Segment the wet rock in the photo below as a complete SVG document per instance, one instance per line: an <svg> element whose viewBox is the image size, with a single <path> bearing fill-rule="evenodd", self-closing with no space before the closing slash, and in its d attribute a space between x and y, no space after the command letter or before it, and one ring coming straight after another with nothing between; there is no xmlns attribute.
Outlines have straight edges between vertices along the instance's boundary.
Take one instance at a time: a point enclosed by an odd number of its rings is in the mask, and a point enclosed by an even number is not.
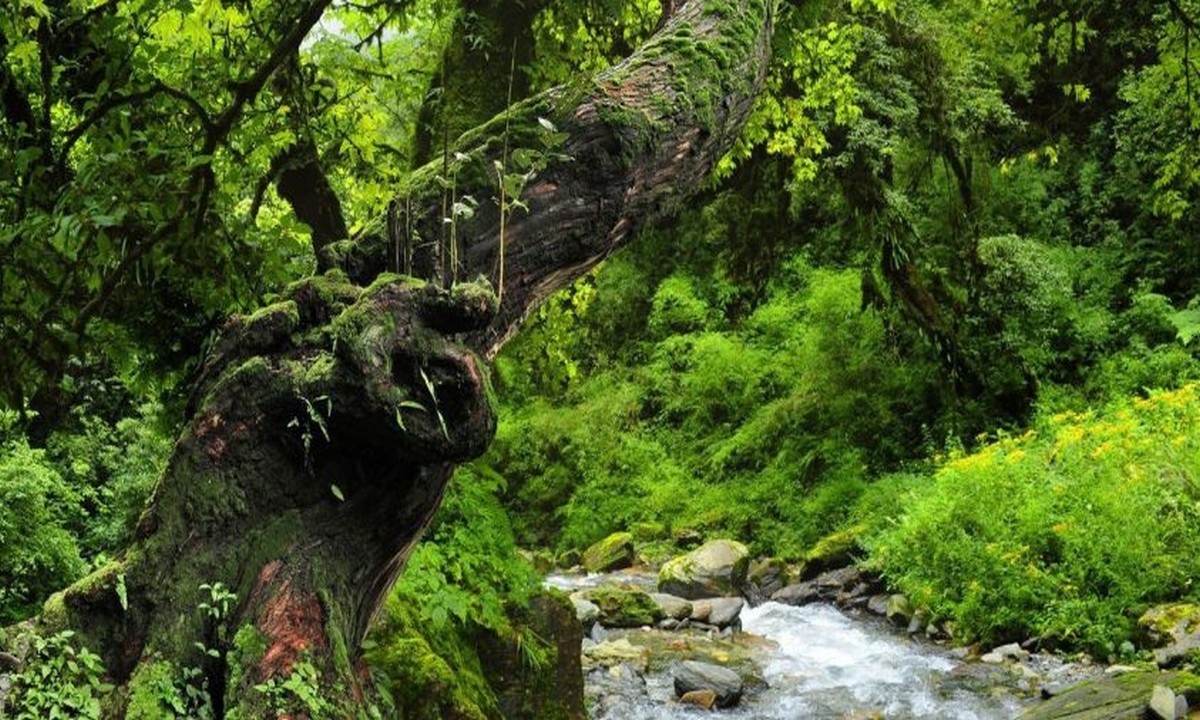
<svg viewBox="0 0 1200 720"><path fill-rule="evenodd" d="M1159 684L1172 691L1176 697L1182 694L1191 696L1192 700L1200 699L1200 677L1184 672L1136 672L1114 677L1104 676L1072 685L1057 695L1029 709L1020 716L1021 720L1136 720L1146 717L1154 686Z"/></svg>
<svg viewBox="0 0 1200 720"><path fill-rule="evenodd" d="M929 621L929 613L925 610L921 609L914 612L907 627L907 634L914 635L920 633L926 629Z"/></svg>
<svg viewBox="0 0 1200 720"><path fill-rule="evenodd" d="M692 552L669 561L659 571L658 590L686 599L695 599L708 597L733 595L739 592L745 582L749 564L749 552L743 544L730 540L716 540L706 543Z"/></svg>
<svg viewBox="0 0 1200 720"><path fill-rule="evenodd" d="M741 598L713 598L708 601L711 607L707 622L712 625L723 629L736 624L740 627L739 617L745 603Z"/></svg>
<svg viewBox="0 0 1200 720"><path fill-rule="evenodd" d="M672 539L677 547L685 549L694 548L700 545L703 541L704 537L699 531L691 528L680 528L673 531L672 535Z"/></svg>
<svg viewBox="0 0 1200 720"><path fill-rule="evenodd" d="M589 632L588 637L596 643L602 643L608 641L608 632L599 622L595 622L592 626Z"/></svg>
<svg viewBox="0 0 1200 720"><path fill-rule="evenodd" d="M556 561L556 565L561 569L569 569L581 565L582 555L580 551L572 548L564 551L557 556Z"/></svg>
<svg viewBox="0 0 1200 720"><path fill-rule="evenodd" d="M898 626L907 626L913 615L914 610L911 603L905 595L901 594L893 594L888 598L885 613L888 620Z"/></svg>
<svg viewBox="0 0 1200 720"><path fill-rule="evenodd" d="M599 619L600 615L600 610L598 606L590 601L582 597L572 597L571 600L574 606L577 618L583 626L589 627Z"/></svg>
<svg viewBox="0 0 1200 720"><path fill-rule="evenodd" d="M1113 677L1126 674L1132 672L1137 672L1140 670L1134 666L1122 665L1112 665L1104 669L1105 674Z"/></svg>
<svg viewBox="0 0 1200 720"><path fill-rule="evenodd" d="M689 618L692 614L692 603L676 596L665 593L650 593L649 596L658 606L666 617L678 620Z"/></svg>
<svg viewBox="0 0 1200 720"><path fill-rule="evenodd" d="M940 690L944 692L966 692L982 695L991 694L994 689L1013 686L1020 678L1009 666L977 663L968 663L955 668L940 681Z"/></svg>
<svg viewBox="0 0 1200 720"><path fill-rule="evenodd" d="M789 585L778 591L771 596L771 600L789 605L800 606L815 602L821 599L816 583L812 581Z"/></svg>
<svg viewBox="0 0 1200 720"><path fill-rule="evenodd" d="M1150 715L1158 720L1177 720L1176 709L1176 694L1171 688L1161 685L1155 685L1152 689L1149 705Z"/></svg>
<svg viewBox="0 0 1200 720"><path fill-rule="evenodd" d="M771 597L775 593L787 586L789 577L786 564L780 558L760 558L751 563L748 570L745 588L745 595L752 605L760 604Z"/></svg>
<svg viewBox="0 0 1200 720"><path fill-rule="evenodd" d="M1170 667L1178 664L1194 651L1200 651L1200 605L1185 603L1178 603L1154 607L1141 616L1138 622L1139 629L1148 645L1154 648L1155 661L1161 666Z"/></svg>
<svg viewBox="0 0 1200 720"><path fill-rule="evenodd" d="M598 667L609 667L619 665L627 665L644 674L649 667L650 657L650 649L633 644L624 638L619 638L611 641L600 643L582 653L582 667L585 672Z"/></svg>
<svg viewBox="0 0 1200 720"><path fill-rule="evenodd" d="M854 562L854 554L858 549L858 539L866 529L866 525L856 525L824 537L813 546L805 556L801 579L805 580L813 578L823 573L850 565Z"/></svg>
<svg viewBox="0 0 1200 720"><path fill-rule="evenodd" d="M587 674L586 695L592 716L611 716L615 708L622 706L631 699L648 697L647 684L644 675L629 665L621 664L606 668L594 669Z"/></svg>
<svg viewBox="0 0 1200 720"><path fill-rule="evenodd" d="M866 606L868 611L875 615L882 616L886 616L889 603L889 596L885 594L877 594L869 598Z"/></svg>
<svg viewBox="0 0 1200 720"><path fill-rule="evenodd" d="M849 566L823 573L815 578L819 592L824 599L833 599L838 594L865 582L867 578L864 572L854 566Z"/></svg>
<svg viewBox="0 0 1200 720"><path fill-rule="evenodd" d="M620 532L611 535L589 547L582 555L581 562L584 568L590 573L608 572L632 566L635 558L632 533Z"/></svg>
<svg viewBox="0 0 1200 720"><path fill-rule="evenodd" d="M1017 643L1012 643L997 647L980 657L980 660L985 663L999 664L1009 661L1021 661L1028 660L1030 656L1029 652L1023 649Z"/></svg>
<svg viewBox="0 0 1200 720"><path fill-rule="evenodd" d="M674 673L674 688L677 696L682 696L690 692L701 690L710 690L715 694L717 707L731 707L739 701L745 687L741 677L734 671L712 664L693 661L683 661Z"/></svg>
<svg viewBox="0 0 1200 720"><path fill-rule="evenodd" d="M884 720L884 716L882 712L878 710L855 710L842 716L840 720Z"/></svg>
<svg viewBox="0 0 1200 720"><path fill-rule="evenodd" d="M571 596L573 600L579 598L589 601L599 608L599 620L605 627L631 627L652 626L664 617L662 610L647 593L633 586L602 586L579 591Z"/></svg>
<svg viewBox="0 0 1200 720"><path fill-rule="evenodd" d="M711 710L716 706L717 700L717 694L712 690L704 689L702 690L696 690L684 693L679 699L680 704L685 704L697 706L707 710Z"/></svg>

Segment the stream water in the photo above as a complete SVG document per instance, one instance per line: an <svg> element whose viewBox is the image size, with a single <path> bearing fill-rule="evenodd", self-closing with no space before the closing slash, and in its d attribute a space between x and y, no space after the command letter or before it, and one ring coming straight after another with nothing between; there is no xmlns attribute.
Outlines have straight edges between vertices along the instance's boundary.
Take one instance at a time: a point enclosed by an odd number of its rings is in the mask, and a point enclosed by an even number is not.
<svg viewBox="0 0 1200 720"><path fill-rule="evenodd" d="M755 608L746 608L741 615L743 632L767 639L756 652L765 685L749 690L738 707L720 712L718 717L741 720L798 719L829 720L883 718L899 720L922 718L952 718L956 720L1006 720L1019 715L1021 707L1012 697L973 693L963 689L953 672L964 663L938 647L912 641L878 620L850 617L833 606L820 604L795 607L769 602ZM606 683L604 703L594 710L594 717L610 720L655 720L709 716L704 711L675 703L670 671L646 675L645 683L627 683L630 693L612 697L612 683ZM566 590L601 581L596 577L582 582L550 581ZM594 673L612 673L601 668L588 677L589 685L606 679Z"/></svg>

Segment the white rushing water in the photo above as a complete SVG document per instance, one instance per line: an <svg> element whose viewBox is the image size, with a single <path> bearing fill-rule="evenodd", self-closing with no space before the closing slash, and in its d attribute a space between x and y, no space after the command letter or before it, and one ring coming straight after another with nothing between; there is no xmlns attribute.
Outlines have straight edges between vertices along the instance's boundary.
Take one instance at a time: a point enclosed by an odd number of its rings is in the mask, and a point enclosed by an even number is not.
<svg viewBox="0 0 1200 720"><path fill-rule="evenodd" d="M770 602L756 608L748 608L742 613L743 631L772 640L779 648L768 652L762 672L768 688L750 691L739 707L719 712L718 718L775 720L864 718L881 717L890 720L910 720L918 718L951 718L955 720L1006 720L1020 713L1015 703L958 691L942 690L942 681L960 663L935 649L912 642L879 623L853 619L827 604L794 607ZM653 720L712 716L705 712L674 703L669 672L647 678L646 691L606 702L595 717L613 720Z"/></svg>

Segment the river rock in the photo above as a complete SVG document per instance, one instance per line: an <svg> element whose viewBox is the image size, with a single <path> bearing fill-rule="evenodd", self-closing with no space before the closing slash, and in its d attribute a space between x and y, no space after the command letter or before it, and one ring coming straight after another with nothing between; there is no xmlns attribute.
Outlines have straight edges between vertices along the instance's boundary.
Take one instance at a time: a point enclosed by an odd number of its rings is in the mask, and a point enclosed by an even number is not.
<svg viewBox="0 0 1200 720"><path fill-rule="evenodd" d="M559 569L570 569L581 565L582 555L578 549L571 548L563 551L556 557L556 564Z"/></svg>
<svg viewBox="0 0 1200 720"><path fill-rule="evenodd" d="M664 593L650 593L649 595L662 611L665 617L680 620L688 618L692 615L693 606L691 602L670 594Z"/></svg>
<svg viewBox="0 0 1200 720"><path fill-rule="evenodd" d="M645 673L649 666L650 652L648 648L630 643L626 638L619 638L611 641L600 643L584 651L582 665L584 671L588 671L597 667L610 667L624 664L629 666L641 673Z"/></svg>
<svg viewBox="0 0 1200 720"><path fill-rule="evenodd" d="M735 625L740 626L739 616L745 604L742 598L712 598L707 601L711 607L707 621L711 625L723 629Z"/></svg>
<svg viewBox="0 0 1200 720"><path fill-rule="evenodd" d="M1054 697L1028 709L1020 716L1020 720L1140 720L1146 716L1155 685L1160 685L1172 691L1177 698L1181 694L1190 695L1192 700L1200 699L1200 677L1186 672L1137 672L1114 677L1104 676L1072 685ZM1177 717L1174 712L1177 708L1172 705L1172 717Z"/></svg>
<svg viewBox="0 0 1200 720"><path fill-rule="evenodd" d="M886 594L878 594L870 597L866 606L869 613L880 616L886 616L889 603L889 596Z"/></svg>
<svg viewBox="0 0 1200 720"><path fill-rule="evenodd" d="M888 598L885 613L887 619L897 626L907 626L913 615L913 608L910 602L906 596L902 594L893 594Z"/></svg>
<svg viewBox="0 0 1200 720"><path fill-rule="evenodd" d="M801 579L805 580L813 578L823 573L850 565L854 562L854 553L858 548L858 540L867 527L860 524L831 534L818 541L805 555L803 568L801 572Z"/></svg>
<svg viewBox="0 0 1200 720"><path fill-rule="evenodd" d="M594 669L587 674L586 695L591 717L612 717L632 699L646 698L648 694L647 684L644 675L625 663L610 667Z"/></svg>
<svg viewBox="0 0 1200 720"><path fill-rule="evenodd" d="M788 572L786 564L780 558L761 558L750 563L745 586L745 593L751 604L756 605L768 599L775 593L783 589L788 583Z"/></svg>
<svg viewBox="0 0 1200 720"><path fill-rule="evenodd" d="M1191 652L1200 650L1200 605L1185 603L1178 603L1154 607L1139 618L1138 625L1142 635L1148 644L1155 649L1154 653L1156 662L1161 666L1168 667L1176 665L1183 661Z"/></svg>
<svg viewBox="0 0 1200 720"><path fill-rule="evenodd" d="M589 627L599 619L600 615L600 610L598 606L585 598L572 596L571 600L574 606L577 618L583 626Z"/></svg>
<svg viewBox="0 0 1200 720"><path fill-rule="evenodd" d="M627 532L619 532L611 535L589 547L582 555L581 562L586 571L590 573L600 573L631 567L635 558L635 552L632 534Z"/></svg>
<svg viewBox="0 0 1200 720"><path fill-rule="evenodd" d="M1173 690L1163 685L1155 685L1152 690L1149 705L1150 716L1158 720L1176 720L1176 705L1175 700L1176 696Z"/></svg>
<svg viewBox="0 0 1200 720"><path fill-rule="evenodd" d="M985 663L998 664L1008 661L1024 661L1029 659L1030 653L1022 648L1016 643L1012 643L999 646L981 656L980 660Z"/></svg>
<svg viewBox="0 0 1200 720"><path fill-rule="evenodd" d="M800 606L821 600L820 593L814 580L786 586L772 595L771 600L789 605Z"/></svg>
<svg viewBox="0 0 1200 720"><path fill-rule="evenodd" d="M685 704L697 706L707 710L712 710L716 704L717 700L717 695L713 690L707 689L702 690L696 690L684 693L679 699L680 704Z"/></svg>
<svg viewBox="0 0 1200 720"><path fill-rule="evenodd" d="M671 560L663 565L658 575L658 589L662 592L672 594L687 599L695 599L718 596L726 596L738 593L744 584L749 564L749 552L743 544L730 540L715 540L707 543L689 553Z"/></svg>
<svg viewBox="0 0 1200 720"><path fill-rule="evenodd" d="M647 593L633 586L601 586L580 591L572 595L572 599L579 598L589 601L599 608L599 620L605 627L631 627L652 626L664 617L664 613Z"/></svg>
<svg viewBox="0 0 1200 720"><path fill-rule="evenodd" d="M744 684L740 676L734 671L715 665L694 661L684 661L674 672L674 688L677 696L682 696L690 692L701 690L710 690L715 694L717 707L731 707L737 703L743 692Z"/></svg>

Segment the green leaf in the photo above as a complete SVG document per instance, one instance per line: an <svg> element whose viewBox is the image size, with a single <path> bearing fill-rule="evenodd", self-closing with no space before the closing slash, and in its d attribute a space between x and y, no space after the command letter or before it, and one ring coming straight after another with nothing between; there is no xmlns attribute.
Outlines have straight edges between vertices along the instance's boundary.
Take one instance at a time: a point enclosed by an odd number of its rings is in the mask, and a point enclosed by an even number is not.
<svg viewBox="0 0 1200 720"><path fill-rule="evenodd" d="M330 490L334 497L338 500L344 502L345 498L343 493L339 486L335 484L330 484Z"/></svg>

